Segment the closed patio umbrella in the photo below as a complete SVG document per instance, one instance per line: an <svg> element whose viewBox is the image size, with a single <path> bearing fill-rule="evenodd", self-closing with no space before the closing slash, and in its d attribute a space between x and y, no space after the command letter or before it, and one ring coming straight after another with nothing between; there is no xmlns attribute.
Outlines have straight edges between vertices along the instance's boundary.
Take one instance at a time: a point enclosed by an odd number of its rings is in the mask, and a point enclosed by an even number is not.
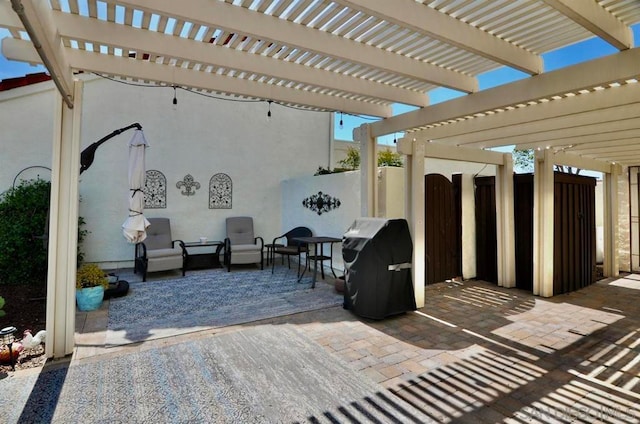
<svg viewBox="0 0 640 424"><path fill-rule="evenodd" d="M131 243L136 243L144 241L146 237L146 229L150 224L143 214L144 210L144 195L143 190L145 183L145 150L148 145L142 130L136 130L129 144L129 157L128 168L129 190L129 215L122 226L125 239Z"/></svg>

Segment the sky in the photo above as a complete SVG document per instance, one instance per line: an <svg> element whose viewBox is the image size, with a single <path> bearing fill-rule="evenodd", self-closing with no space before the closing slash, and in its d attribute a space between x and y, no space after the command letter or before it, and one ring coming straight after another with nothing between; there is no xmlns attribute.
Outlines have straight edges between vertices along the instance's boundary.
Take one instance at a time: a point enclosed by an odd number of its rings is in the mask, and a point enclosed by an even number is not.
<svg viewBox="0 0 640 424"><path fill-rule="evenodd" d="M546 72L616 53L616 49L598 37L594 38L560 49L542 55ZM481 90L504 84L528 77L525 73L506 67L502 67L478 76L479 86ZM336 113L334 134L336 139L343 140L352 140L353 129L364 123L370 123L378 118L366 117L358 117L346 114ZM23 62L9 61L0 53L0 79L20 77L30 73L44 72L45 68L41 66L31 66ZM440 88L429 92L430 104L435 104L465 95L452 89ZM394 115L410 111L417 108L405 105L397 104L392 106ZM383 144L392 145L395 138L399 138L403 135L400 133L395 135L390 135L379 138L379 143ZM640 23L631 27L634 35L635 46L639 46L640 34ZM0 29L0 39L9 36L8 30ZM342 119L343 125L338 125Z"/></svg>

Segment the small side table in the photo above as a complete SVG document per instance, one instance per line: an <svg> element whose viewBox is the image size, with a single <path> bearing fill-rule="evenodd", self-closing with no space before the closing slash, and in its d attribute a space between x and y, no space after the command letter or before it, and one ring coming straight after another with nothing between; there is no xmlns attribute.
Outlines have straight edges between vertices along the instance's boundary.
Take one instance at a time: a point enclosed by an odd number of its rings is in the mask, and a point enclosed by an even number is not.
<svg viewBox="0 0 640 424"><path fill-rule="evenodd" d="M275 254L274 252L276 247L284 247L284 245L282 244L277 243L273 244L266 244L264 245L266 249L267 257L267 265L268 265L275 260Z"/></svg>
<svg viewBox="0 0 640 424"><path fill-rule="evenodd" d="M330 260L330 268L335 278L337 278L332 262L333 252L333 244L336 243L342 242L342 239L333 237L321 236L315 236L311 237L296 237L294 240L305 243L314 245L313 254L308 254L307 259L314 262L314 269L311 288L314 288L317 280L318 262L320 262L321 272L322 278L324 278L324 272L323 261ZM325 255L323 249L324 244L330 244L330 251L329 255ZM297 280L299 283L307 269L307 264Z"/></svg>
<svg viewBox="0 0 640 424"><path fill-rule="evenodd" d="M210 268L222 268L219 257L221 252L224 247L224 243L220 241L209 241L207 242L185 242L184 244L187 254L185 268L187 270ZM208 252L194 253L195 250L199 250L204 247L208 247L209 248L214 247L214 252Z"/></svg>

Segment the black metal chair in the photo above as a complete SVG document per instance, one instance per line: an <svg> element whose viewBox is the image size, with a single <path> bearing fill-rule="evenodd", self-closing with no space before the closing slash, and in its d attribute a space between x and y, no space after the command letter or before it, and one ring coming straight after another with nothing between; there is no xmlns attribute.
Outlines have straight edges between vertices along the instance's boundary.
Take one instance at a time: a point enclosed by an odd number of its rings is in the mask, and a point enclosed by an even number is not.
<svg viewBox="0 0 640 424"><path fill-rule="evenodd" d="M290 258L295 255L298 256L298 277L300 274L301 259L302 253L308 253L308 244L295 240L298 237L310 237L313 235L311 230L306 227L299 226L278 237L274 238L273 242L272 273L274 272L275 262L275 255L278 254L282 256L282 260L284 263L284 257L287 256L288 266L290 270ZM281 243L277 243L280 239Z"/></svg>

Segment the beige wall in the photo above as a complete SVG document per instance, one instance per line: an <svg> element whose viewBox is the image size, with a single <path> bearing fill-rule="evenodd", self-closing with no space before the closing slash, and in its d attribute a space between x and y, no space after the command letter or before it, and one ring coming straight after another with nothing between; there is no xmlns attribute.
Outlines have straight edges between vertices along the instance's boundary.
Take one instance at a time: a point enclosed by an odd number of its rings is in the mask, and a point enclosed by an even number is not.
<svg viewBox="0 0 640 424"><path fill-rule="evenodd" d="M227 216L249 215L254 217L256 232L267 240L281 234L282 205L280 191L281 180L313 175L319 165L328 166L331 135L331 113L303 111L272 105L272 117L268 120L266 104L232 102L210 98L178 90L176 109L172 107L173 90L169 88L146 88L123 84L85 74L84 102L82 112L81 149L115 130L136 122L141 124L150 146L146 155L146 168L160 170L167 177L167 209L146 209L146 217L171 217L173 237L189 241L204 236L216 241L225 237L224 223ZM133 134L131 129L111 139L99 148L94 163L80 178L80 215L87 221L86 229L90 232L83 245L87 261L103 263L105 267L132 265L133 245L127 243L121 233L121 226L128 214L127 145ZM23 168L34 165L50 166L53 123L53 83L48 82L0 93L0 120L2 153L0 157L0 192L9 188L15 175ZM233 181L233 209L208 209L209 181L214 173L227 173ZM175 185L189 174L201 185L193 196L184 196Z"/></svg>

